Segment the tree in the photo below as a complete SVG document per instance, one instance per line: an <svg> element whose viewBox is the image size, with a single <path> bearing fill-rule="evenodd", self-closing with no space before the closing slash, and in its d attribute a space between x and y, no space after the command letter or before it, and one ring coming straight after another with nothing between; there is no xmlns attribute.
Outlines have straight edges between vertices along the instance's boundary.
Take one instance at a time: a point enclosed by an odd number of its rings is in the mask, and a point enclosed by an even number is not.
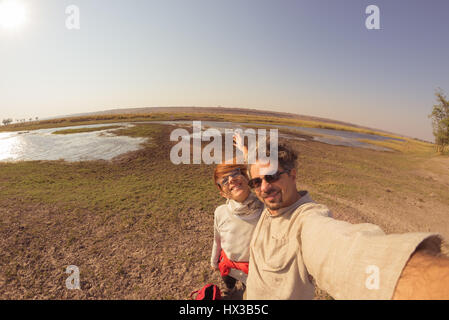
<svg viewBox="0 0 449 320"><path fill-rule="evenodd" d="M3 119L2 122L4 125L8 125L8 124L12 123L13 119L9 118L7 119Z"/></svg>
<svg viewBox="0 0 449 320"><path fill-rule="evenodd" d="M435 94L438 103L434 105L432 113L428 117L432 119L433 133L435 137L435 143L437 147L437 151L440 153L444 152L446 146L449 146L449 101L446 97L442 89L438 89Z"/></svg>

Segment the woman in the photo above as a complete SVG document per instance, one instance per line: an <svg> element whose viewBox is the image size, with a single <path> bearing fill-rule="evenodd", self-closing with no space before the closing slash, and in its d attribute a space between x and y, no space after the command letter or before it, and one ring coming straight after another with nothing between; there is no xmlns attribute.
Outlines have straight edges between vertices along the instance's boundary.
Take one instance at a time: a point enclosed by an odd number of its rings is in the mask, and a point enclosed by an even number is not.
<svg viewBox="0 0 449 320"><path fill-rule="evenodd" d="M226 204L221 205L215 210L214 219L214 240L211 259L211 265L214 270L219 270L226 287L225 293L230 294L234 291L237 278L245 284L248 272L249 246L252 234L263 209L263 205L251 191L248 185L248 177L246 165L231 164L219 164L214 171L214 181L219 190L220 194L227 199Z"/></svg>

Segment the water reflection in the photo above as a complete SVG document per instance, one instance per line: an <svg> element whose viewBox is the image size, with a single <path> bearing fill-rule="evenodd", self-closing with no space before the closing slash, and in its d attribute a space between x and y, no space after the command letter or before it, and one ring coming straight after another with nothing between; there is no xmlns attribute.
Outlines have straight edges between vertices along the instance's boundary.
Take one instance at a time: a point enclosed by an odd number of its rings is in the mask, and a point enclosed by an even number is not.
<svg viewBox="0 0 449 320"><path fill-rule="evenodd" d="M56 160L63 159L67 161L96 160L109 160L120 154L139 149L141 144L147 140L144 138L133 138L125 136L117 136L112 133L110 129L65 135L53 134L54 131L62 130L68 128L53 128L51 129L44 129L26 132L16 132L0 133L0 161L43 160ZM101 125L90 125L71 127L67 127L71 129L81 128L100 127L109 125L111 124L103 124ZM122 126L132 126L132 124L125 123L121 123Z"/></svg>

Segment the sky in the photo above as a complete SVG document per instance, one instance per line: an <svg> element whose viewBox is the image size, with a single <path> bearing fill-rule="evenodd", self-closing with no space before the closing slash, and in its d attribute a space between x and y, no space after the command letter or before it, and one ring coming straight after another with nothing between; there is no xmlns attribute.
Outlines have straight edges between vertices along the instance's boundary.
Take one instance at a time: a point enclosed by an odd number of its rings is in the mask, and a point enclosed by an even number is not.
<svg viewBox="0 0 449 320"><path fill-rule="evenodd" d="M339 0L60 0L0 0L0 10L3 1L21 2L26 11L24 23L14 28L0 26L0 119L40 118L129 107L187 106L247 108L295 113L339 120L427 140L433 141L431 122L428 117L436 101L435 92L439 87L449 94L449 0ZM379 7L380 30L367 29L365 22L370 15L364 11L370 4ZM67 29L66 21L73 22L73 11L65 12L70 4L79 8L79 29Z"/></svg>

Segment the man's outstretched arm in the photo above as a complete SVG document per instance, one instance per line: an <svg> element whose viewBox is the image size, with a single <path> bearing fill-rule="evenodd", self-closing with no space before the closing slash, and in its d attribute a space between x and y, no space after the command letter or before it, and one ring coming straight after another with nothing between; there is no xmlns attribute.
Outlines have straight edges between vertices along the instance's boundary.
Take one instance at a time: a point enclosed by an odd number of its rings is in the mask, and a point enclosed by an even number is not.
<svg viewBox="0 0 449 320"><path fill-rule="evenodd" d="M434 255L429 253L424 250L417 250L411 257L404 268L396 285L393 297L394 300L413 300L440 299L449 300L449 258Z"/></svg>
<svg viewBox="0 0 449 320"><path fill-rule="evenodd" d="M327 292L335 299L375 299L388 300L393 298L400 299L449 299L449 286L449 264L447 259L439 257L442 239L438 234L430 233L415 233L393 234L386 235L378 226L371 224L352 224L329 217L327 207L315 204L304 208L302 214L302 226L300 235L302 258L309 274L313 276L318 286Z"/></svg>

